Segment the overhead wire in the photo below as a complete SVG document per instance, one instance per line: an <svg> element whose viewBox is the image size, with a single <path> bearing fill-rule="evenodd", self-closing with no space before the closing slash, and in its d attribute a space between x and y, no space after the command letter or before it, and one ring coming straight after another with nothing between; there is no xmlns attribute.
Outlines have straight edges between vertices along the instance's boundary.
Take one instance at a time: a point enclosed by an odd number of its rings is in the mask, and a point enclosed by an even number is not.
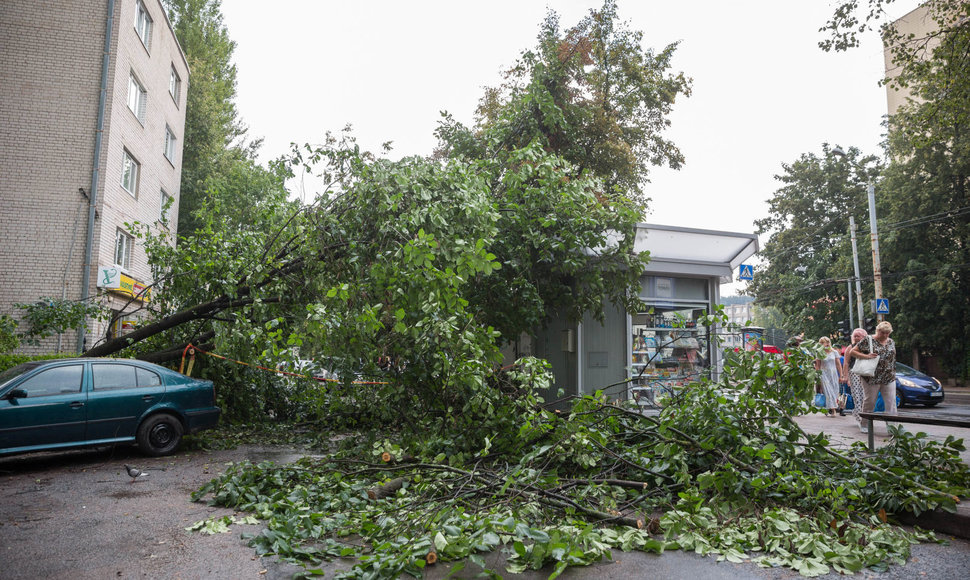
<svg viewBox="0 0 970 580"><path fill-rule="evenodd" d="M885 233L962 216L970 213L970 205L955 209L915 218L881 225L878 230ZM815 237L817 242L828 241L839 241L845 238L848 234L834 233L830 234L822 234L818 233L805 237L802 242L781 248L773 251L772 257L777 259L792 251L816 245L804 243ZM830 224L835 219L831 219L821 229Z"/></svg>

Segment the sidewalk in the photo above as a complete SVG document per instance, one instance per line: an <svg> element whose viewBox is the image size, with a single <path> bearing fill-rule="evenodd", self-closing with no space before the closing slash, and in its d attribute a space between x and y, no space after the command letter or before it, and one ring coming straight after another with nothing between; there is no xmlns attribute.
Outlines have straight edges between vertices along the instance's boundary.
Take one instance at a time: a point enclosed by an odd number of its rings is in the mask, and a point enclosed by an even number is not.
<svg viewBox="0 0 970 580"><path fill-rule="evenodd" d="M867 444L868 436L860 431L855 420L851 415L831 417L823 413L795 417L796 422L809 434L826 433L833 449L846 449L856 440ZM901 520L905 523L967 539L970 539L970 498L962 498L962 502L957 504L956 513L938 511L922 514L918 517L900 516ZM970 429L964 429L934 425L902 424L907 430L914 433L921 432L925 433L933 440L942 441L951 435L959 438L970 439ZM886 422L876 421L874 425L875 445L877 449L886 444L889 438ZM960 457L965 464L970 465L970 449L960 452Z"/></svg>
<svg viewBox="0 0 970 580"><path fill-rule="evenodd" d="M844 416L829 417L822 413L813 414L796 417L796 422L808 433L814 434L825 432L829 437L832 447L836 449L847 448L855 441L867 442L867 435L861 432L854 418L848 413ZM970 429L962 429L949 427L929 425L905 424L907 430L914 433L925 432L932 440L943 441L950 435L970 441ZM876 421L874 426L875 444L877 448L885 445L889 438L887 423L882 421ZM970 465L970 447L959 455L965 464Z"/></svg>

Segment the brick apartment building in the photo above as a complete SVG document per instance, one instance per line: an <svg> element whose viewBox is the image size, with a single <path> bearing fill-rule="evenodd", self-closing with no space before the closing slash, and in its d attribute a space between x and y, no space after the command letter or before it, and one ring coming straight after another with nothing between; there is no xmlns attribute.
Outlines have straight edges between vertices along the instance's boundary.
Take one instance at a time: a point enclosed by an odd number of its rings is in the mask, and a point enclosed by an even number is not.
<svg viewBox="0 0 970 580"><path fill-rule="evenodd" d="M86 349L109 333L123 333L137 317L151 296L138 293L152 281L145 253L127 224L139 222L158 232L176 233L188 73L187 62L159 0L61 0L54 2L3 0L0 4L0 313L20 318L14 303L34 303L42 297L77 300L88 297L110 307L114 313L130 314L109 327L103 322L90 320L85 337L74 331L49 339L37 347L20 347L23 352L76 352L82 339Z"/></svg>

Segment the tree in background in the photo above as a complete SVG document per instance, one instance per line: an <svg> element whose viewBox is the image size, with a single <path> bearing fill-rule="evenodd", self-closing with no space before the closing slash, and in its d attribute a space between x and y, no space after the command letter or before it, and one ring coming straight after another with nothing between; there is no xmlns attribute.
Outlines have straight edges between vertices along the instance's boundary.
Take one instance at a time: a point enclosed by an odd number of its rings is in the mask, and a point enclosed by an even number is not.
<svg viewBox="0 0 970 580"><path fill-rule="evenodd" d="M970 43L970 2L954 0L933 0L925 4L927 17L933 22L924 36L909 33L886 21L879 30L896 66L884 82L893 89L907 89L912 97L890 118L888 148L892 161L877 191L885 297L891 300L896 331L894 338L902 349L911 349L915 355L936 355L948 372L970 379L970 227L970 141L966 129L970 120ZM869 0L867 17L857 18L858 2L842 2L826 29L833 33L822 48L842 50L859 45L858 33L874 27L884 16L885 0Z"/></svg>
<svg viewBox="0 0 970 580"><path fill-rule="evenodd" d="M278 200L287 198L283 180L285 175L273 169L265 169L255 162L260 140L244 143L247 131L239 119L234 100L236 96L236 67L231 61L235 46L223 22L221 11L221 0L164 0L177 37L188 61L190 73L188 84L178 225L179 236L188 236L204 225L199 210L219 197L220 219L237 224L250 224L256 206L271 198Z"/></svg>
<svg viewBox="0 0 970 580"><path fill-rule="evenodd" d="M638 292L625 292L637 284L643 262L632 254L636 222L645 214L647 199L641 188L647 183L650 166L665 164L678 168L684 160L678 148L662 135L669 124L668 115L678 94L689 95L690 81L682 74L668 73L675 44L657 54L642 47L643 35L618 19L615 1L609 0L575 26L562 31L557 14L550 12L540 27L538 46L525 52L507 73L504 85L487 90L478 107L476 127L467 128L447 115L438 130L440 158L482 160L492 175L494 204L500 209L500 235L488 246L504 267L478 287L470 299L492 315L490 321L508 340L542 325L553 312L578 320L585 312L602 313L605 303L630 304ZM562 161L547 164L527 182L502 185L498 180L502 173L523 163L536 166L538 159L520 157L524 150L558 156ZM593 191L598 203L591 205L575 196L585 196L589 177L599 180ZM549 194L551 177L561 181L558 193ZM585 213L572 213L577 202L589 208ZM593 233L606 243L583 237Z"/></svg>
<svg viewBox="0 0 970 580"><path fill-rule="evenodd" d="M849 216L867 216L867 182L877 176L881 166L875 156L864 156L858 149L850 148L843 159L833 155L827 143L821 156L807 152L790 164L783 164L784 173L775 177L784 184L769 198L769 216L755 222L758 235L770 235L761 254L765 262L749 286L760 307L776 307L784 317L784 327L794 333L804 332L812 338L837 332L837 321L846 318L848 299L845 280L854 274L849 229Z"/></svg>
<svg viewBox="0 0 970 580"><path fill-rule="evenodd" d="M613 200L629 197L645 209L648 199L643 192L651 166L664 165L679 169L684 160L680 150L663 135L670 123L669 114L678 95L690 95L690 80L681 73L668 72L677 44L671 44L658 53L643 47L643 32L632 30L618 18L615 0L607 0L601 9L594 10L574 27L562 31L557 13L550 11L540 28L537 47L524 52L517 63L507 71L505 84L487 90L477 110L478 124L472 131L448 117L439 130L443 152L479 158L504 154L536 141L544 148L559 155L572 164L574 176L587 171L603 179L603 197Z"/></svg>

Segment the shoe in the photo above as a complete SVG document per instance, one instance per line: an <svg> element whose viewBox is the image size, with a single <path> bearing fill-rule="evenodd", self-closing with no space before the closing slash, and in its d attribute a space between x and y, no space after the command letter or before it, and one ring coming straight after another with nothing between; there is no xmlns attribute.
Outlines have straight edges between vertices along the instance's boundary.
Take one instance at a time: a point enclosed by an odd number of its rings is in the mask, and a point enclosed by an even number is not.
<svg viewBox="0 0 970 580"><path fill-rule="evenodd" d="M868 427L864 425L860 425L860 431L865 434L869 433L868 432Z"/></svg>

